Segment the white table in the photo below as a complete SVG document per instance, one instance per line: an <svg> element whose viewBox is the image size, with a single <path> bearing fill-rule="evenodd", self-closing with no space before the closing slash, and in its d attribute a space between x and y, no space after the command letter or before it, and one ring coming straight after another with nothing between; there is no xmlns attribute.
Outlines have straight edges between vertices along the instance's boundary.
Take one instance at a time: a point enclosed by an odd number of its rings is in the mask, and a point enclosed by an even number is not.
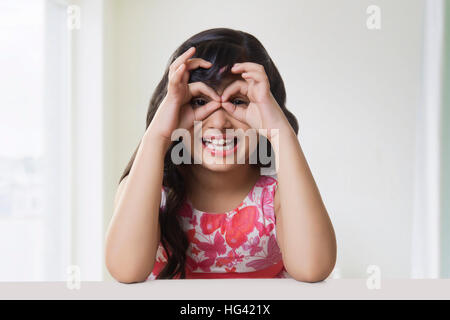
<svg viewBox="0 0 450 320"><path fill-rule="evenodd" d="M123 284L115 282L80 282L80 289L69 289L66 282L0 282L0 299L132 299L195 300L199 299L206 300L273 300L284 299L291 300L316 299L450 299L450 279L432 280L382 279L380 289L368 289L365 279L329 279L323 282L311 284L299 282L292 279L220 279L196 280L190 279L188 280L156 280L133 284Z"/></svg>

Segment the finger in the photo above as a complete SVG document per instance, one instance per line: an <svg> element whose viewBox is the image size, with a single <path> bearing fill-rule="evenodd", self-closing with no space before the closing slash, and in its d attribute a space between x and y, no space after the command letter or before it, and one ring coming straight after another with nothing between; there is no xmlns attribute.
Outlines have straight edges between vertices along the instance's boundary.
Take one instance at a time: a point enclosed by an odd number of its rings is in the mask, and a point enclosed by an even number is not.
<svg viewBox="0 0 450 320"><path fill-rule="evenodd" d="M170 70L174 71L177 70L180 65L184 63L191 57L192 57L196 50L196 48L195 47L191 47L173 61L170 67Z"/></svg>
<svg viewBox="0 0 450 320"><path fill-rule="evenodd" d="M246 110L242 108L237 107L233 104L229 102L222 102L222 105L224 109L236 119L242 122L245 122L246 112Z"/></svg>
<svg viewBox="0 0 450 320"><path fill-rule="evenodd" d="M187 70L191 70L195 69L199 67L206 68L210 68L212 65L212 63L203 59L199 58L191 58L193 59L189 59L186 64L187 64Z"/></svg>
<svg viewBox="0 0 450 320"><path fill-rule="evenodd" d="M197 121L201 121L205 119L207 117L213 112L219 108L220 108L221 104L220 102L216 101L212 101L203 106L199 108L194 109L195 118Z"/></svg>
<svg viewBox="0 0 450 320"><path fill-rule="evenodd" d="M195 82L193 83L189 83L189 89L190 91L192 96L198 96L196 95L204 94L219 102L221 101L221 100L220 96L216 93L217 92L203 82Z"/></svg>
<svg viewBox="0 0 450 320"><path fill-rule="evenodd" d="M187 72L184 72L183 76L181 81L183 82L181 83L188 85L189 77L190 79L190 73L186 71ZM187 70L187 65L186 68Z"/></svg>
<svg viewBox="0 0 450 320"><path fill-rule="evenodd" d="M188 59L186 63L186 69L187 71L195 69L199 67L208 68L209 68L213 65L210 62L200 58L191 58L193 59ZM185 72L185 73L182 80L183 83L187 84L190 76L189 73L190 72Z"/></svg>
<svg viewBox="0 0 450 320"><path fill-rule="evenodd" d="M242 80L236 80L226 88L222 94L222 101L227 101L231 95L238 93L242 93L241 94L246 96L247 94L248 89L248 85L246 81Z"/></svg>
<svg viewBox="0 0 450 320"><path fill-rule="evenodd" d="M173 84L178 84L181 80L184 74L184 73L186 66L183 62L176 70L174 74L171 78L169 82L170 84L175 85Z"/></svg>
<svg viewBox="0 0 450 320"><path fill-rule="evenodd" d="M265 73L264 67L261 65L256 63L250 62L244 62L242 63L238 63L234 64L231 70L234 73L250 72L251 71L263 72Z"/></svg>
<svg viewBox="0 0 450 320"><path fill-rule="evenodd" d="M242 77L247 80L248 79L254 80L256 82L263 82L267 81L267 77L264 72L264 74L260 72L254 71L248 71L250 72L245 72L241 74Z"/></svg>

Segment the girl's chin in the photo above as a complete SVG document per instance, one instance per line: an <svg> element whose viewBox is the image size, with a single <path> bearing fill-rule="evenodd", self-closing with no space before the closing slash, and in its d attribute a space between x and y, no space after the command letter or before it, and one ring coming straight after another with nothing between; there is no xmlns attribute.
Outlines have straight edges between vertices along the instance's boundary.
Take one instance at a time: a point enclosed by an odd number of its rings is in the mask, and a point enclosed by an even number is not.
<svg viewBox="0 0 450 320"><path fill-rule="evenodd" d="M224 172L233 170L239 164L210 164L202 162L201 166L211 171L220 172Z"/></svg>
<svg viewBox="0 0 450 320"><path fill-rule="evenodd" d="M206 167L215 168L219 169L222 168L230 168L235 166L239 164L238 163L234 157L215 157L208 154L204 154L203 156L202 165Z"/></svg>
<svg viewBox="0 0 450 320"><path fill-rule="evenodd" d="M197 165L200 165L205 168L214 171L227 171L231 170L237 166L243 165L237 161L236 157L232 156L227 157L223 157L213 156L205 152L205 153L202 154L202 158L201 163L197 163ZM244 160L244 163L247 163L247 160ZM199 158L198 156L197 159Z"/></svg>

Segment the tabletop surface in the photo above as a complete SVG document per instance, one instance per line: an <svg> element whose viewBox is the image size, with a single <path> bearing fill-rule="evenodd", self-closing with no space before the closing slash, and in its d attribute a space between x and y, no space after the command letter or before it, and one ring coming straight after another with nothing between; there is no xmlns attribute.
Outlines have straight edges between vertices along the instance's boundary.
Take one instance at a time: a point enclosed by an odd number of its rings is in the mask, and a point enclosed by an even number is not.
<svg viewBox="0 0 450 320"><path fill-rule="evenodd" d="M379 284L379 288L375 288L365 279L330 279L317 283L305 283L290 279L207 279L197 280L189 279L187 280L154 280L141 283L125 284L112 281L96 282L82 281L78 284L66 282L0 282L0 299L56 299L60 300L73 299L96 299L181 300L267 300L342 299L450 299L450 279L422 280L400 279L382 279Z"/></svg>

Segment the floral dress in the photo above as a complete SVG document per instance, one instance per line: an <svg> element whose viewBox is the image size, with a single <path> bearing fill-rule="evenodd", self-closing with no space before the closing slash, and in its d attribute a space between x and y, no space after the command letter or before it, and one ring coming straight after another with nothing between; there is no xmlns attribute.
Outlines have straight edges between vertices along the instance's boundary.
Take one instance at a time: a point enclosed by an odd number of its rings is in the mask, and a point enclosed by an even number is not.
<svg viewBox="0 0 450 320"><path fill-rule="evenodd" d="M189 242L186 259L186 278L291 278L284 268L281 252L276 240L276 220L274 210L274 196L278 184L276 176L268 176L262 175L252 189L238 207L233 210L222 213L208 213L195 209L189 201L185 202L179 214L182 227L187 235ZM148 279L154 280L167 262L167 255L161 244L159 244L155 265ZM165 206L165 191L163 187L161 207Z"/></svg>

